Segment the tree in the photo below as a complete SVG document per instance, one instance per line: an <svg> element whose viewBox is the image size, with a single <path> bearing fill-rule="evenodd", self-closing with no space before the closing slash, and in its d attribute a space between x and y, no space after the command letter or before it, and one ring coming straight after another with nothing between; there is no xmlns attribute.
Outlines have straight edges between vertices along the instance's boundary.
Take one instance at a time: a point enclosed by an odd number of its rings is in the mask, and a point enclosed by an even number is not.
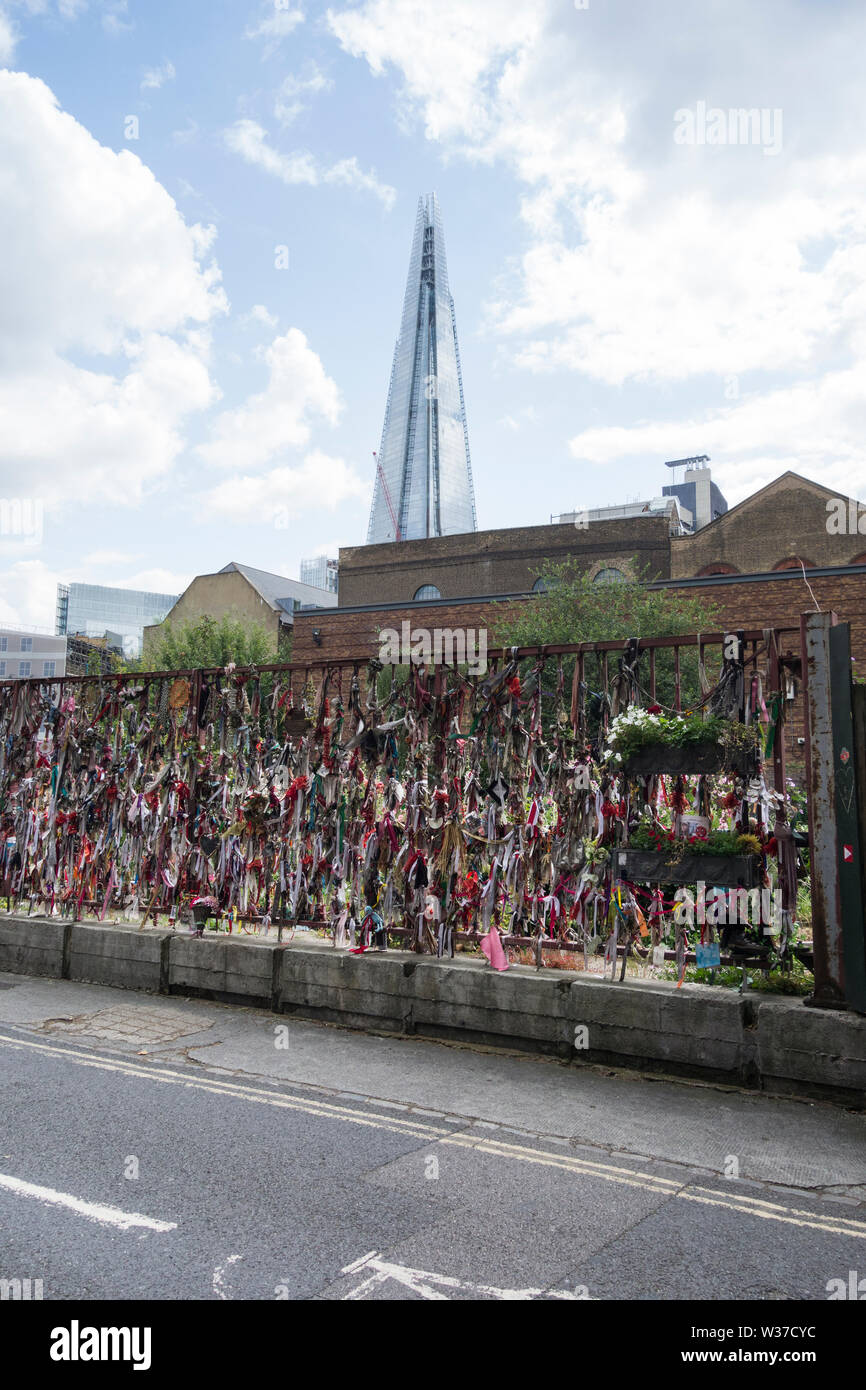
<svg viewBox="0 0 866 1390"><path fill-rule="evenodd" d="M682 635L717 630L720 621L717 608L703 597L691 597L681 591L648 588L646 576L598 585L574 558L562 562L546 561L538 572L546 587L522 603L509 606L493 630L490 646L532 646ZM681 698L684 707L700 701L697 654L695 649L683 649L680 660ZM656 660L656 689L659 702L670 707L674 701L674 661L670 650L660 650ZM596 671L588 660L586 677L591 686L601 689L601 660ZM648 683L648 659L644 657L642 677ZM563 662L570 675L573 658ZM616 669L613 659L610 664L611 675Z"/></svg>
<svg viewBox="0 0 866 1390"><path fill-rule="evenodd" d="M679 591L648 588L646 578L599 585L573 558L562 562L545 562L538 573L546 587L521 604L511 606L495 629L493 645L518 646L604 641L630 637L663 636L713 630L718 620L717 610L703 598L691 598Z"/></svg>
<svg viewBox="0 0 866 1390"><path fill-rule="evenodd" d="M207 614L195 622L188 621L176 627L167 620L162 626L144 664L154 670L178 670L223 667L232 662L239 666L265 663L275 659L272 641L267 629L260 623L225 614L218 620Z"/></svg>

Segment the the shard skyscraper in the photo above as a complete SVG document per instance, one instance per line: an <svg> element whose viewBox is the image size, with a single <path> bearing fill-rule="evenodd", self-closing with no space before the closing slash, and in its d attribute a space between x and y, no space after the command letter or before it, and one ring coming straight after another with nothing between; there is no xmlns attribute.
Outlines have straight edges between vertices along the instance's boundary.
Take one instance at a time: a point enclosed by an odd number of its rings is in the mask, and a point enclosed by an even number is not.
<svg viewBox="0 0 866 1390"><path fill-rule="evenodd" d="M435 192L419 200L400 330L393 362L367 538L367 544L473 531L477 529L468 437L453 300L450 295L441 217Z"/></svg>

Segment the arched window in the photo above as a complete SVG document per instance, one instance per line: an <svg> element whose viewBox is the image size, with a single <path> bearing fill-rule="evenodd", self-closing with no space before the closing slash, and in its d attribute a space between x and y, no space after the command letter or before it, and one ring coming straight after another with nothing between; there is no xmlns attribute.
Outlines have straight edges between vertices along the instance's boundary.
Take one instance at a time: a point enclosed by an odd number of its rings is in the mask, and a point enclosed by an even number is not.
<svg viewBox="0 0 866 1390"><path fill-rule="evenodd" d="M806 558L802 558L798 556L790 556L778 562L773 567L773 571L781 571L805 568L814 568L814 562Z"/></svg>
<svg viewBox="0 0 866 1390"><path fill-rule="evenodd" d="M548 591L548 586L544 578L539 577L533 584L532 592L537 593L543 593Z"/></svg>
<svg viewBox="0 0 866 1390"><path fill-rule="evenodd" d="M716 562L705 566L699 570L695 577L709 577L717 575L734 575L740 573L737 568L729 564L721 562Z"/></svg>
<svg viewBox="0 0 866 1390"><path fill-rule="evenodd" d="M593 582L597 584L620 583L628 582L625 574L621 569L614 567L603 567L594 576Z"/></svg>
<svg viewBox="0 0 866 1390"><path fill-rule="evenodd" d="M438 588L432 584L424 584L414 593L414 600L432 600L441 598L441 594Z"/></svg>

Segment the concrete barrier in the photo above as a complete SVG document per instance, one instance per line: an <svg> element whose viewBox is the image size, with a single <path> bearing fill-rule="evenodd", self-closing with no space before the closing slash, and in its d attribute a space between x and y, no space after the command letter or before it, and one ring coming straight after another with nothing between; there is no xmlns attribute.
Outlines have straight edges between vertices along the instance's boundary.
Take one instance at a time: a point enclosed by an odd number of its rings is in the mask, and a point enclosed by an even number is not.
<svg viewBox="0 0 866 1390"><path fill-rule="evenodd" d="M165 963L171 934L166 932L140 932L134 927L114 925L109 929L97 924L76 923L68 926L67 964L66 978L128 988L159 992L165 985Z"/></svg>
<svg viewBox="0 0 866 1390"><path fill-rule="evenodd" d="M835 1094L842 1100L866 1096L866 1018L852 1012L805 1008L800 1001L789 999L772 1000L773 1008L758 1008L756 1028L760 1074L767 1088L777 1092L799 1094ZM866 1108L866 1100L860 1100L858 1108Z"/></svg>
<svg viewBox="0 0 866 1390"><path fill-rule="evenodd" d="M18 917L0 916L0 969L14 973L61 978L65 975L64 949L68 927L62 921L33 917Z"/></svg>
<svg viewBox="0 0 866 1390"><path fill-rule="evenodd" d="M283 948L266 943L213 934L200 938L187 934L173 934L170 938L167 987L166 993L191 995L234 1003L272 1007L276 1002L275 974Z"/></svg>
<svg viewBox="0 0 866 1390"><path fill-rule="evenodd" d="M499 974L476 956L441 961L401 951L352 955L305 933L284 944L209 934L200 939L184 933L141 931L127 926L64 922L58 919L0 917L0 971L92 981L96 983L245 1004L362 1029L428 1036L545 1053L576 1062L610 1064L790 1094L836 1099L866 1110L866 1017L854 1013L807 1008L801 999L739 993L714 987L647 980L605 981L598 976L520 966Z"/></svg>

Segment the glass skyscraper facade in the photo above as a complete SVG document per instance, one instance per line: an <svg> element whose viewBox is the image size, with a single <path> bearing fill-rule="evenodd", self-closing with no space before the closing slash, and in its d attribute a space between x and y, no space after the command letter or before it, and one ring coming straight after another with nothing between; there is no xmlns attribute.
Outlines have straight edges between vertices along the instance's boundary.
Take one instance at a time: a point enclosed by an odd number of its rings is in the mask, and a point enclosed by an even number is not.
<svg viewBox="0 0 866 1390"><path fill-rule="evenodd" d="M108 632L121 637L125 655L135 656L141 653L143 626L163 621L179 596L83 583L58 584L56 631L59 635L78 634L100 638Z"/></svg>
<svg viewBox="0 0 866 1390"><path fill-rule="evenodd" d="M394 356L367 538L367 544L469 532L477 529L467 427L453 299L450 294L441 216L435 193L419 199L400 329Z"/></svg>
<svg viewBox="0 0 866 1390"><path fill-rule="evenodd" d="M299 576L302 583L323 589L333 593L338 593L338 561L324 556L318 556L313 558L301 559Z"/></svg>

